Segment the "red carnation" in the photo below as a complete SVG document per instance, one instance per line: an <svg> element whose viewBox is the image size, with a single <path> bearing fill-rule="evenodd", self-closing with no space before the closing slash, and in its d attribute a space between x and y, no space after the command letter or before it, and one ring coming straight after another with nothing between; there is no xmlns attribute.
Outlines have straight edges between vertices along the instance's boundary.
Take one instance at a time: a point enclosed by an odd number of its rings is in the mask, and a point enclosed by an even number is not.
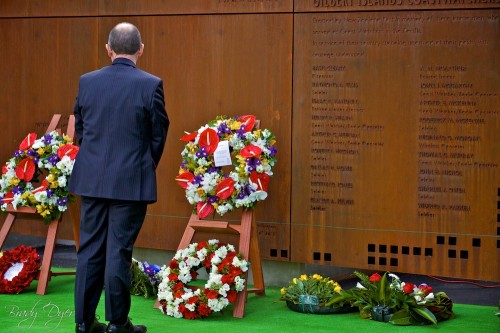
<svg viewBox="0 0 500 333"><path fill-rule="evenodd" d="M215 299L217 298L219 294L218 295L218 291L214 290L209 290L205 289L205 293L208 299Z"/></svg>
<svg viewBox="0 0 500 333"><path fill-rule="evenodd" d="M237 296L237 292L233 290L229 290L228 292L227 290L227 298L230 303L234 303L236 300Z"/></svg>
<svg viewBox="0 0 500 333"><path fill-rule="evenodd" d="M429 295L433 290L434 289L430 286L426 284L420 284L418 288L424 292L425 296Z"/></svg>
<svg viewBox="0 0 500 333"><path fill-rule="evenodd" d="M200 316L205 317L207 317L212 311L208 306L206 303L202 303L198 306L197 310Z"/></svg>
<svg viewBox="0 0 500 333"><path fill-rule="evenodd" d="M170 273L168 276L169 281L177 281L178 279L178 275L174 273Z"/></svg>
<svg viewBox="0 0 500 333"><path fill-rule="evenodd" d="M415 287L416 286L412 283L406 282L408 283L405 283L403 287L403 291L407 294L409 294L413 293Z"/></svg>
<svg viewBox="0 0 500 333"><path fill-rule="evenodd" d="M381 279L381 275L377 273L375 273L370 276L369 281L372 283L376 283L380 281Z"/></svg>

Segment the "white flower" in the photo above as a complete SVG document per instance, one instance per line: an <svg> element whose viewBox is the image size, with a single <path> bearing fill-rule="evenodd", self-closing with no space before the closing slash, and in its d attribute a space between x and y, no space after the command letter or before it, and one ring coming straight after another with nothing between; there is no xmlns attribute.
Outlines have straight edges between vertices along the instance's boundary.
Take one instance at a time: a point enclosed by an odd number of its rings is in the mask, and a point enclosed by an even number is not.
<svg viewBox="0 0 500 333"><path fill-rule="evenodd" d="M357 282L356 287L359 289L367 289L359 282Z"/></svg>

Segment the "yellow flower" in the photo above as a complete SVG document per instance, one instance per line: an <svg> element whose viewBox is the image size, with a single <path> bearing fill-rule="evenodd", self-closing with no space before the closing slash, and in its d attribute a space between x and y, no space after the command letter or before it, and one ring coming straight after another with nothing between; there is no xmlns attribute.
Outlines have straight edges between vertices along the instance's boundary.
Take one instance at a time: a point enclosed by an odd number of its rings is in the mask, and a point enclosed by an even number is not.
<svg viewBox="0 0 500 333"><path fill-rule="evenodd" d="M322 278L322 276L318 274L314 274L313 277L313 278L317 280L321 280Z"/></svg>
<svg viewBox="0 0 500 333"><path fill-rule="evenodd" d="M282 287L284 288L281 288L280 293L281 291L281 295L285 295L287 291L286 292L286 288Z"/></svg>
<svg viewBox="0 0 500 333"><path fill-rule="evenodd" d="M297 284L297 278L293 278L293 280L292 280L294 284Z"/></svg>
<svg viewBox="0 0 500 333"><path fill-rule="evenodd" d="M37 151L38 155L41 156L45 153L45 152L44 148L39 148Z"/></svg>
<svg viewBox="0 0 500 333"><path fill-rule="evenodd" d="M54 182L55 180L55 176L53 174L49 174L47 177L47 180L50 182Z"/></svg>
<svg viewBox="0 0 500 333"><path fill-rule="evenodd" d="M304 275L301 275L299 279L302 281L308 280L307 279L307 275L303 274Z"/></svg>
<svg viewBox="0 0 500 333"><path fill-rule="evenodd" d="M341 286L337 284L334 289L335 292L338 293L341 291L342 291L342 290Z"/></svg>
<svg viewBox="0 0 500 333"><path fill-rule="evenodd" d="M230 126L231 130L239 130L241 126L241 122L237 121L234 121Z"/></svg>
<svg viewBox="0 0 500 333"><path fill-rule="evenodd" d="M72 140L68 135L64 134L63 133L63 138L67 143L71 143L72 141Z"/></svg>
<svg viewBox="0 0 500 333"><path fill-rule="evenodd" d="M275 141L277 140L273 139L269 141L269 145L272 146L277 142Z"/></svg>
<svg viewBox="0 0 500 333"><path fill-rule="evenodd" d="M205 193L204 189L200 187L201 188L197 188L196 191L199 196L202 197Z"/></svg>
<svg viewBox="0 0 500 333"><path fill-rule="evenodd" d="M9 183L12 185L14 185L14 186L19 184L20 180L19 178L15 177L14 177L10 179Z"/></svg>

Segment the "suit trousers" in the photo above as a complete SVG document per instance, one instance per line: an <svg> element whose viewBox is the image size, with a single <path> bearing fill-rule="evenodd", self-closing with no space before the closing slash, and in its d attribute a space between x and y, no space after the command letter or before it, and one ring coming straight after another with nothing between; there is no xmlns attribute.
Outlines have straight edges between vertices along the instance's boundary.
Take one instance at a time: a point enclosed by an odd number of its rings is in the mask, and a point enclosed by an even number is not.
<svg viewBox="0 0 500 333"><path fill-rule="evenodd" d="M91 323L95 317L96 310L104 286L105 288L105 316L107 321L114 323L122 323L127 320L130 309L131 266L133 246L144 221L148 203L141 201L130 201L96 198L81 196L80 242L77 254L77 266L75 282L75 323Z"/></svg>

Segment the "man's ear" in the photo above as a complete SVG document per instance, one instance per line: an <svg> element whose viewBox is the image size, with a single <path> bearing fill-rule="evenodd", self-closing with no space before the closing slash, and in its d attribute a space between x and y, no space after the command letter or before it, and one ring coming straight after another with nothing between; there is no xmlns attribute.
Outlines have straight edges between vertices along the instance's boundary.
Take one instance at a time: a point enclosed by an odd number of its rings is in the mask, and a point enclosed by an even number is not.
<svg viewBox="0 0 500 333"><path fill-rule="evenodd" d="M108 45L110 44L106 44L105 46L107 51L108 56L111 58L113 58L113 53L114 53L110 46Z"/></svg>
<svg viewBox="0 0 500 333"><path fill-rule="evenodd" d="M138 52L137 53L137 57L140 57L143 53L144 49L144 45L145 44L141 43L141 46Z"/></svg>

